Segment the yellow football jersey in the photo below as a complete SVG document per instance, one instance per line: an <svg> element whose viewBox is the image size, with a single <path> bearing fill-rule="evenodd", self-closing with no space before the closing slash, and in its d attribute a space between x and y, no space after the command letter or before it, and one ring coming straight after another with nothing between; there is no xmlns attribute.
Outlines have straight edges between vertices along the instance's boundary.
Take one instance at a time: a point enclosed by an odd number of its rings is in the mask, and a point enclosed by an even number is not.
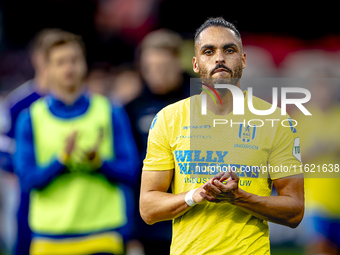
<svg viewBox="0 0 340 255"><path fill-rule="evenodd" d="M310 111L313 117L296 114L296 119L299 123L299 128L302 144L303 142L306 159L304 159L304 163L308 164L310 170L316 171L314 172L305 172L306 209L306 213L318 213L327 217L332 217L339 218L340 212L340 204L336 201L340 201L340 175L339 171L340 157L340 135L339 131L340 121L340 106L336 105L324 112L316 106L311 105L307 107ZM324 166L327 166L327 170L319 172ZM337 165L337 170L335 169Z"/></svg>
<svg viewBox="0 0 340 255"><path fill-rule="evenodd" d="M240 178L239 187L247 192L262 196L271 196L272 180L301 173L301 162L300 145L296 130L288 116L281 116L279 107L269 116L260 116L254 115L249 111L247 102L248 94L244 90L245 100L245 115L237 115L217 116L207 109L207 115L201 115L201 95L196 95L166 107L159 112L151 124L148 141L147 155L144 161L143 170L159 171L175 169L172 184L172 192L176 194L191 190L199 187L220 171L225 171L230 167L235 170ZM270 254L268 223L228 203L207 203L196 205L183 215L173 220L173 233L171 249L171 253L176 255L193 254ZM253 105L255 109L264 110L271 108L271 104L253 96Z"/></svg>

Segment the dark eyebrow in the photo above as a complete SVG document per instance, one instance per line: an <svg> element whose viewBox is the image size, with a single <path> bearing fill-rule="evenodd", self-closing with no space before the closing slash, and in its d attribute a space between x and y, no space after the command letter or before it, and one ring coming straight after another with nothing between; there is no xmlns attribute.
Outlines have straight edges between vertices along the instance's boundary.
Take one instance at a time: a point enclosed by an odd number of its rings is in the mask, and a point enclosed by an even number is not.
<svg viewBox="0 0 340 255"><path fill-rule="evenodd" d="M206 45L201 46L200 50L207 49L211 49L211 50L217 47L215 46L210 44L206 44ZM224 50L231 47L236 47L234 48L238 49L237 45L234 43L228 43L224 45L223 48Z"/></svg>
<svg viewBox="0 0 340 255"><path fill-rule="evenodd" d="M214 49L215 47L215 46L210 44L206 44L206 45L201 46L200 50L205 49Z"/></svg>
<svg viewBox="0 0 340 255"><path fill-rule="evenodd" d="M224 50L231 47L236 47L234 48L238 49L237 45L234 43L227 43L229 44L225 44L223 47Z"/></svg>

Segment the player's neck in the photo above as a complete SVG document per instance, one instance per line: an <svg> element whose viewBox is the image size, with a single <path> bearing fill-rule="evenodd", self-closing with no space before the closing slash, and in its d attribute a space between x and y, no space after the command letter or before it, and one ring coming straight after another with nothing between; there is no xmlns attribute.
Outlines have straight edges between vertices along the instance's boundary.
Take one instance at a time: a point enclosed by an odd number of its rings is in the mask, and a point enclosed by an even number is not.
<svg viewBox="0 0 340 255"><path fill-rule="evenodd" d="M230 114L233 110L233 98L232 93L228 90L216 90L220 97L222 104L222 106L218 100L216 104L215 103L211 97L207 97L207 108L216 115L226 116L226 115ZM240 87L240 82L239 81L236 85L239 89Z"/></svg>

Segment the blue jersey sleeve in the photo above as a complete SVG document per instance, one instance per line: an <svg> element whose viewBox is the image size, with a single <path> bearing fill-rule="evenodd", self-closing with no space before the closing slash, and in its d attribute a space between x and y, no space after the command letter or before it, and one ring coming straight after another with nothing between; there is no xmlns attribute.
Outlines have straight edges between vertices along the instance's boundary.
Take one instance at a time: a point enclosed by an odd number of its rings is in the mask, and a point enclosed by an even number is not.
<svg viewBox="0 0 340 255"><path fill-rule="evenodd" d="M114 106L112 111L113 133L113 140L115 156L112 160L104 161L100 171L102 173L109 179L115 182L121 182L131 186L137 181L138 173L138 165L139 159L137 147L133 136L131 126L127 115L124 108Z"/></svg>
<svg viewBox="0 0 340 255"><path fill-rule="evenodd" d="M41 189L43 188L52 181L52 179L63 171L64 167L58 160L54 159L49 165L45 167L41 167L37 166L35 158L32 129L30 114L27 108L20 113L15 128L16 151L13 158L13 163L15 172L18 176L20 181L21 187L23 191L28 192L33 189Z"/></svg>
<svg viewBox="0 0 340 255"><path fill-rule="evenodd" d="M13 154L15 149L15 142L13 138L14 137L13 133L13 118L15 117L13 113L13 108L10 107L7 101L6 102L5 106L1 109L1 116L0 120L1 120L0 149L0 168L6 171L13 172L12 157Z"/></svg>
<svg viewBox="0 0 340 255"><path fill-rule="evenodd" d="M36 83L32 80L31 80L16 88L6 99L5 104L1 112L1 119L0 152L0 168L8 171L13 172L13 166L12 157L15 150L16 144L14 138L16 122L21 111L29 107L36 100L42 96L36 92L34 88Z"/></svg>

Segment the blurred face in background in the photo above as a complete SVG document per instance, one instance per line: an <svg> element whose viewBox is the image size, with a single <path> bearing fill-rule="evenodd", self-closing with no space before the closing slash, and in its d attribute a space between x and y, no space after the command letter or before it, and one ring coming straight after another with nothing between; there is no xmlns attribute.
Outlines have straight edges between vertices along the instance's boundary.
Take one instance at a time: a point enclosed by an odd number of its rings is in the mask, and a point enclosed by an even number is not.
<svg viewBox="0 0 340 255"><path fill-rule="evenodd" d="M127 70L116 75L114 83L115 83L114 88L111 93L111 97L118 101L122 104L124 105L130 102L138 96L142 90L142 86L139 74L137 71Z"/></svg>
<svg viewBox="0 0 340 255"><path fill-rule="evenodd" d="M95 69L90 71L87 79L87 83L91 92L103 95L107 95L110 91L113 81L112 83L112 78L110 74L107 71L99 69Z"/></svg>
<svg viewBox="0 0 340 255"><path fill-rule="evenodd" d="M80 46L76 43L66 43L52 48L49 53L48 60L48 69L50 77L53 79L54 86L56 86L60 89L67 91L75 91L81 87L87 70L85 58L82 50Z"/></svg>
<svg viewBox="0 0 340 255"><path fill-rule="evenodd" d="M141 55L141 74L146 82L148 87L152 93L157 94L166 94L176 89L180 85L182 77L182 72L180 60L169 50L161 49L150 48L143 51Z"/></svg>

